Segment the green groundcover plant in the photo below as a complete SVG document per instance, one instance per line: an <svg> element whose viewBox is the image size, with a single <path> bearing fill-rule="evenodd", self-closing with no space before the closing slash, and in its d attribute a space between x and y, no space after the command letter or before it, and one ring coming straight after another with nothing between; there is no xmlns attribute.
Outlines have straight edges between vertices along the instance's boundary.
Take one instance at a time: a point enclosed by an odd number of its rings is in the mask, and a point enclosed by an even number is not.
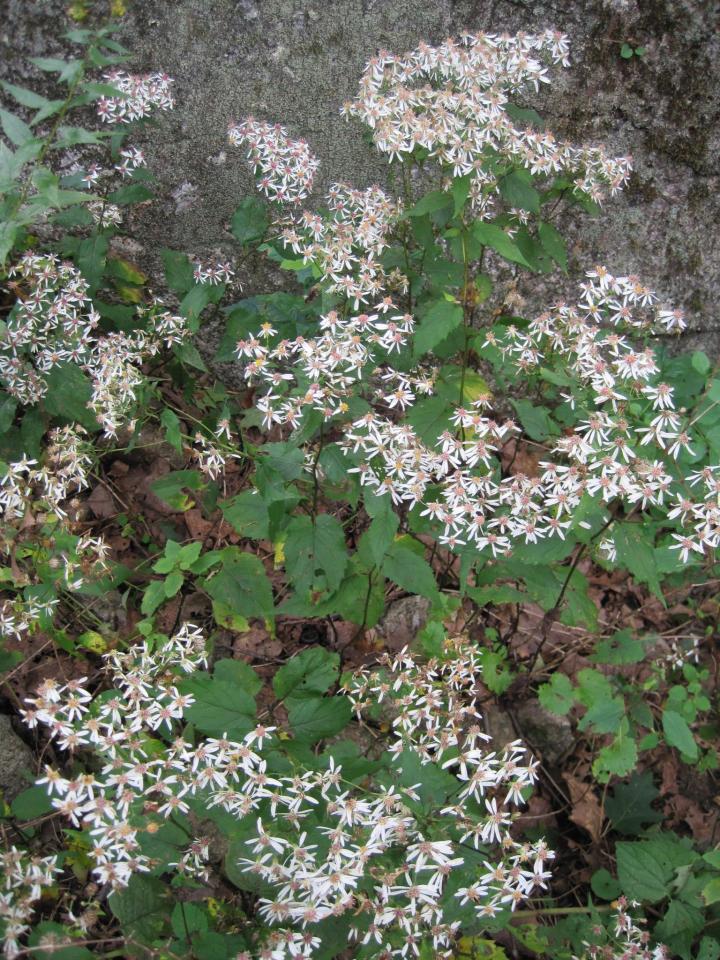
<svg viewBox="0 0 720 960"><path fill-rule="evenodd" d="M357 96L342 111L388 159L393 192L334 183L316 211L305 210L319 162L280 125L251 118L230 122L228 140L247 155L262 195L243 198L230 223L241 252L224 262L196 262L183 251L161 250L168 292L150 296L145 275L122 254L126 208L151 201L153 177L131 136L173 107L172 80L161 73L138 77L122 69L129 55L105 28L70 31L77 59L34 59L63 89L57 100L3 83L21 110L0 109L0 253L7 295L0 332L0 503L3 513L2 667L13 674L27 639L39 634L70 656L96 658L93 676L64 682L47 678L19 710L44 751L41 775L4 812L0 921L6 957L136 956L217 958L506 956L503 935L527 956L717 959L720 854L661 829L652 782L636 771L641 754L663 743L700 772L716 768L706 669L697 636L654 666L641 688L611 669L645 662L647 641L626 630L604 638L581 562L627 573L663 604L667 587L702 584L718 575L715 552L720 542L720 381L708 356L668 351L686 320L639 279L598 266L586 269L573 302L553 303L532 319L522 316L516 279L570 269L558 214L593 215L629 181L632 159L557 140L528 103L569 60L567 37L551 30L514 36L472 33L398 56L383 51L367 63ZM505 693L515 679L503 641L487 647L443 627L465 600L476 606L535 603L543 609L536 654L524 668L550 713L584 712L578 726L595 736L593 775L606 791L616 842L614 870L597 869L584 903L573 907L553 901L554 849L540 831L516 822L538 779L538 765L520 739L499 750L485 731L479 699ZM181 464L153 481L152 492L171 511L219 511L236 539L221 548L136 533L144 519L124 516L122 531L141 541L146 557L134 571L120 565L103 537L82 522L82 499L108 457L142 447L150 424ZM277 617L343 619L365 632L383 616L388 584L429 601L430 618L414 645L342 674L339 653L316 645L283 662L268 684L249 664L213 653L218 630L244 634L257 621L272 635ZM555 620L599 636L591 667L575 678L536 670ZM141 618L130 637L112 637L83 613L83 602L120 587ZM230 302L242 258L262 254L288 275L287 290ZM203 321L225 324L215 363L238 365L248 389L237 391L214 379L193 339ZM207 623L158 627L163 606L193 588L209 599ZM228 496L228 481L242 469L242 489ZM268 575L267 544L283 585Z"/></svg>

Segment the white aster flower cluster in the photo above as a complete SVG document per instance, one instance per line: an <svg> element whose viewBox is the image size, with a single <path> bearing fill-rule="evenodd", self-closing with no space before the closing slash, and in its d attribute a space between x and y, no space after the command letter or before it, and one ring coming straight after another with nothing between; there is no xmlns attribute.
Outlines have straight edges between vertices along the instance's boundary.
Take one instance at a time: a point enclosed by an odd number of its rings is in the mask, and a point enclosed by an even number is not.
<svg viewBox="0 0 720 960"><path fill-rule="evenodd" d="M230 262L217 262L211 263L195 262L193 265L194 269L193 273L195 282L202 284L217 285L223 283L230 283L236 274Z"/></svg>
<svg viewBox="0 0 720 960"><path fill-rule="evenodd" d="M26 457L6 465L5 472L0 478L0 517L3 523L3 535L0 539L0 554L11 553L17 566L18 547L29 539L33 546L33 565L29 568L34 576L37 568L47 564L57 585L63 589L77 590L91 577L102 576L107 570L108 546L101 537L73 536L65 502L74 494L87 487L87 475L93 460L90 445L82 428L54 428L50 433L42 463ZM19 595L0 600L0 637L12 637L18 640L35 628L39 619L51 616L58 602L57 597L27 598ZM14 586L26 586L30 581L28 571L20 571ZM63 547L46 547L44 543L61 543Z"/></svg>
<svg viewBox="0 0 720 960"><path fill-rule="evenodd" d="M123 215L121 208L117 205L104 200L93 200L86 204L86 208L96 224L103 228L114 226L119 226L122 222Z"/></svg>
<svg viewBox="0 0 720 960"><path fill-rule="evenodd" d="M238 438L233 432L228 418L220 418L211 437L199 431L195 433L193 445L191 454L199 469L212 480L218 479L225 469L228 459L242 460L242 453L235 452L237 448Z"/></svg>
<svg viewBox="0 0 720 960"><path fill-rule="evenodd" d="M669 960L670 952L664 944L650 945L650 934L639 925L645 921L633 917L629 912L628 906L636 907L640 905L636 902L629 903L625 897L620 897L614 904L615 912L613 918L614 927L612 934L599 924L592 928L598 942L584 942L587 949L582 958L573 957L573 960L632 960Z"/></svg>
<svg viewBox="0 0 720 960"><path fill-rule="evenodd" d="M88 295L88 285L76 268L52 255L26 253L9 273L29 289L19 289L20 298L0 335L0 377L11 394L24 404L34 404L46 395L48 388L47 373L63 363L76 363L88 373L92 382L92 396L89 405L108 436L114 436L136 398L136 389L145 380L139 366L163 348L182 341L186 335L184 318L171 314L157 298L150 306L140 309L146 328L129 334L113 333L99 336L95 334L100 318Z"/></svg>
<svg viewBox="0 0 720 960"><path fill-rule="evenodd" d="M148 116L155 110L168 111L174 107L174 98L171 91L172 78L160 72L142 76L134 75L117 69L107 72L103 77L103 81L119 90L117 96L102 97L98 100L97 111L101 120L111 123L121 122L128 123Z"/></svg>
<svg viewBox="0 0 720 960"><path fill-rule="evenodd" d="M37 460L25 457L8 465L5 473L0 479L0 513L6 521L22 520L31 508L36 515L43 512L66 516L63 503L69 496L87 487L87 473L93 462L92 448L86 437L85 431L80 427L53 428L49 435L49 441L44 452L44 462L40 465Z"/></svg>
<svg viewBox="0 0 720 960"><path fill-rule="evenodd" d="M550 177L562 173L570 177L573 189L600 201L608 189L612 195L624 186L631 169L631 158L610 158L600 147L578 147L555 139L551 133L517 126L509 109L512 97L550 82L545 61L569 66L567 36L548 30L539 34L498 35L464 33L458 41L448 40L436 47L423 43L415 50L398 57L384 50L368 62L362 78L358 98L342 107L346 117L356 117L371 128L375 146L393 160L421 147L456 176L472 175L470 197L476 209L484 216L491 216L504 166L497 167L498 156L523 166L531 173Z"/></svg>
<svg viewBox="0 0 720 960"><path fill-rule="evenodd" d="M22 403L33 405L47 393L46 375L55 367L64 362L82 363L88 355L100 316L92 307L87 284L81 274L69 263L60 261L56 256L27 253L8 271L11 277L16 278L19 299L0 335L0 375L8 391Z"/></svg>
<svg viewBox="0 0 720 960"><path fill-rule="evenodd" d="M199 836L170 864L157 864L142 851L143 836L157 832L169 817L217 808L255 824L247 856L237 866L269 882L275 894L259 899L260 914L273 926L258 955L276 958L311 957L319 942L314 926L325 918L351 914L354 939L386 956L417 957L423 940L440 956L447 956L460 921L445 922L442 906L449 895L473 916L491 917L506 905L512 907L548 880L547 863L553 856L544 843L518 844L509 835L511 813L535 778L535 765L516 742L500 754L486 750L474 703L481 671L475 651L460 640L448 641L443 658L421 666L407 651L387 662L381 677L363 671L347 687L358 714L379 698L404 712L393 723L392 767L375 782L357 787L331 758L323 769L297 769L291 774L273 774L260 751L274 744L273 727L257 725L240 740L208 737L194 746L179 732L184 713L195 699L178 688L177 678L207 665L201 630L187 623L173 639L106 656L115 689L92 696L83 681L45 681L24 714L29 726L45 725L59 748L94 751L93 773L76 773L71 780L48 765L38 783L45 784L55 808L93 837L89 853L97 881L122 888L134 872L170 865L199 877L208 874L209 840ZM453 772L458 783L449 807L428 814L419 805L418 784L408 787L402 769L413 760ZM448 877L461 868L469 882L452 895L447 891ZM158 754L158 732L169 746ZM469 862L465 846L477 851Z"/></svg>
<svg viewBox="0 0 720 960"><path fill-rule="evenodd" d="M680 313L658 306L656 296L634 278L613 278L601 267L589 273L581 301L575 306L561 305L533 321L525 331L510 326L502 338L489 333L485 344L499 349L525 374L563 359L563 367L578 381L565 399L586 413L572 435L560 437L553 448L557 461L542 461L538 477L518 473L503 477L499 468L500 447L521 430L511 421L500 423L484 414L491 397L483 395L467 407L458 407L452 419L457 432L443 431L434 450L423 443L409 423L397 423L373 410L352 423L340 446L362 462L349 471L359 474L361 483L378 493L390 495L394 503L423 504L423 514L439 521L445 526L439 541L454 548L469 543L496 556L508 553L515 541L531 543L554 535L564 539L584 493L605 503L621 502L629 509L655 507L687 529L672 536L683 560L720 544L720 467L709 467L686 477L690 485L703 488L703 497L690 500L673 463L683 449L692 453L689 436L673 406L672 387L656 382L658 369L651 349L637 350L617 328L674 330L683 322ZM384 398L387 405L407 407L414 401L412 391L404 387L400 396L389 391ZM639 399L650 413L649 427L627 408ZM612 557L611 539L605 544Z"/></svg>
<svg viewBox="0 0 720 960"><path fill-rule="evenodd" d="M183 342L189 334L185 318L171 313L160 298L155 297L151 303L137 309L142 318L142 327L128 334L118 332L106 334L95 341L84 365L92 380L92 396L88 405L93 411L106 436L115 437L119 428L128 418L137 399L137 391L146 382L141 366L146 360L158 354L161 350Z"/></svg>
<svg viewBox="0 0 720 960"><path fill-rule="evenodd" d="M385 298L372 306L370 312L345 317L335 310L320 318L320 335L309 339L303 337L271 343L278 331L266 323L256 335L237 343L237 356L248 361L243 372L249 382L261 381L268 390L255 401L263 416L263 424L268 427L275 423L298 425L307 409L319 410L326 420L346 412L353 389L367 366L372 372L376 367L375 348L379 347L388 354L405 344L414 327L411 315L400 313L391 298Z"/></svg>
<svg viewBox="0 0 720 960"><path fill-rule="evenodd" d="M311 153L305 140L292 140L284 127L278 124L271 124L248 117L242 121L230 124L228 131L228 138L231 144L238 146L247 145L248 156L258 177L257 187L270 199L292 204L299 203L309 195L319 162Z"/></svg>
<svg viewBox="0 0 720 960"><path fill-rule="evenodd" d="M51 887L60 871L57 861L57 856L42 857L32 856L26 851L11 846L4 851L0 851L0 936L3 941L3 954L8 960L12 960L21 953L21 939L31 928L29 923L34 911L34 904L43 896L43 890Z"/></svg>
<svg viewBox="0 0 720 960"><path fill-rule="evenodd" d="M346 184L336 183L329 189L326 200L330 215L324 217L306 210L287 225L280 235L283 242L318 272L329 292L341 294L353 303L353 309L379 298L385 289L406 290L407 280L398 270L386 272L378 258L388 244L387 236L400 212L400 205L391 199L376 185L360 191Z"/></svg>
<svg viewBox="0 0 720 960"><path fill-rule="evenodd" d="M139 852L139 835L144 831L143 798L157 797L164 802L159 815L166 819L174 809L187 810L187 805L174 795L191 789L189 784L178 788L178 769L194 782L194 788L212 781L213 746L197 757L188 744L179 740L163 759L147 749L147 731L171 730L195 698L181 694L175 683L176 673L190 673L207 664L205 643L200 629L187 623L163 647L151 649L147 642L125 654L115 651L105 656L118 689L99 697L95 703L82 678L62 684L46 679L22 716L32 729L40 723L48 727L52 739L64 750L93 749L103 764L97 773L80 774L69 781L57 770L48 766L38 783L45 784L54 806L76 826L87 826L94 841L90 853L97 879L114 887L125 886L133 872L149 870L151 860Z"/></svg>

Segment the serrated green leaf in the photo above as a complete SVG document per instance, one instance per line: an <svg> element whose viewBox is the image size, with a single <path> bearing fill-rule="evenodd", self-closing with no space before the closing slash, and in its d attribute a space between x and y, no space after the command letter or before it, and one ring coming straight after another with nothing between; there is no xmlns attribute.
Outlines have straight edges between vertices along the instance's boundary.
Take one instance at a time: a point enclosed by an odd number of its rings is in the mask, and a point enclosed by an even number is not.
<svg viewBox="0 0 720 960"><path fill-rule="evenodd" d="M477 220L473 225L472 230L473 235L481 244L494 250L507 260L528 267L530 266L514 241L500 227L495 224Z"/></svg>
<svg viewBox="0 0 720 960"><path fill-rule="evenodd" d="M630 523L617 524L613 534L613 539L616 547L618 561L624 566L642 583L646 583L650 588L664 603L664 599L658 576L657 567L651 536L641 523Z"/></svg>
<svg viewBox="0 0 720 960"><path fill-rule="evenodd" d="M574 690L570 679L564 674L557 672L552 675L550 682L542 685L538 689L538 695L541 705L555 715L563 716L567 714L573 706L576 699Z"/></svg>
<svg viewBox="0 0 720 960"><path fill-rule="evenodd" d="M46 376L48 387L44 400L46 410L51 414L67 421L76 421L88 430L96 432L99 428L96 416L87 406L92 396L92 388L88 377L76 364L64 362L52 368Z"/></svg>
<svg viewBox="0 0 720 960"><path fill-rule="evenodd" d="M0 81L3 90L10 94L17 102L24 106L35 109L44 107L49 102L46 97L40 95L31 90L17 86L6 81Z"/></svg>
<svg viewBox="0 0 720 960"><path fill-rule="evenodd" d="M559 429L552 419L547 408L525 399L511 401L516 411L524 430L530 438L539 442L546 440L550 436L556 436L560 433Z"/></svg>
<svg viewBox="0 0 720 960"><path fill-rule="evenodd" d="M328 514L322 514L313 519L306 516L294 517L288 525L284 551L286 572L295 589L302 594L308 591L314 594L332 593L340 586L347 566L348 558L342 524L334 517Z"/></svg>
<svg viewBox="0 0 720 960"><path fill-rule="evenodd" d="M565 240L556 228L551 224L541 221L538 225L538 236L543 247L549 256L566 272L568 268L567 249Z"/></svg>
<svg viewBox="0 0 720 960"><path fill-rule="evenodd" d="M321 696L338 680L340 659L338 654L319 647L312 647L296 655L278 670L273 679L273 688L278 699L304 699Z"/></svg>
<svg viewBox="0 0 720 960"><path fill-rule="evenodd" d="M350 721L352 714L351 703L346 697L312 698L305 700L292 700L288 710L288 721L295 738L301 742L311 744L339 733Z"/></svg>
<svg viewBox="0 0 720 960"><path fill-rule="evenodd" d="M523 170L515 170L500 179L499 184L501 194L510 207L517 208L538 214L540 208L540 193L532 186L530 174Z"/></svg>
<svg viewBox="0 0 720 960"><path fill-rule="evenodd" d="M680 714L673 710L665 709L662 718L663 730L666 742L694 761L698 759L698 747L688 723Z"/></svg>
<svg viewBox="0 0 720 960"><path fill-rule="evenodd" d="M14 114L0 107L0 125L8 138L15 146L20 147L30 142L34 137L32 130L26 123Z"/></svg>
<svg viewBox="0 0 720 960"><path fill-rule="evenodd" d="M607 795L604 806L606 815L611 821L614 829L626 835L636 836L643 827L662 820L662 813L650 806L659 795L651 771L635 772L627 783L620 783Z"/></svg>
<svg viewBox="0 0 720 960"><path fill-rule="evenodd" d="M255 490L245 490L230 500L219 503L225 519L241 536L257 540L267 538L269 534L269 514L267 505Z"/></svg>
<svg viewBox="0 0 720 960"><path fill-rule="evenodd" d="M167 248L163 248L160 252L163 263L166 282L169 288L178 295L183 296L194 286L194 270L193 265L188 256L184 253Z"/></svg>
<svg viewBox="0 0 720 960"><path fill-rule="evenodd" d="M166 923L168 904L168 889L164 883L156 878L147 876L141 873L133 873L127 886L111 893L108 899L108 903L113 914L119 921L125 936L138 938L143 942L152 942L162 931Z"/></svg>
<svg viewBox="0 0 720 960"><path fill-rule="evenodd" d="M181 470L171 472L162 476L150 484L150 488L155 495L169 506L179 511L187 510L192 506L192 502L184 492L187 489L198 491L205 487L205 482L202 474L196 470Z"/></svg>
<svg viewBox="0 0 720 960"><path fill-rule="evenodd" d="M161 426L164 428L166 441L178 452L182 452L182 437L180 421L176 414L170 408L164 408L161 415L160 420Z"/></svg>
<svg viewBox="0 0 720 960"><path fill-rule="evenodd" d="M383 564L383 571L384 575L410 593L419 594L433 600L438 599L439 593L435 577L431 567L424 559L400 541L395 541L389 548Z"/></svg>
<svg viewBox="0 0 720 960"><path fill-rule="evenodd" d="M430 191L424 196L412 207L407 212L407 216L412 217L420 217L425 215L450 206L453 201L453 197L449 194L443 191Z"/></svg>
<svg viewBox="0 0 720 960"><path fill-rule="evenodd" d="M461 305L440 298L424 310L414 335L414 352L417 357L431 350L448 336L463 323L464 314Z"/></svg>
<svg viewBox="0 0 720 960"><path fill-rule="evenodd" d="M222 567L217 574L205 582L205 588L211 597L224 603L236 613L248 618L257 617L268 618L273 615L273 598L271 585L262 563L257 556L238 551L229 558L224 560Z"/></svg>
<svg viewBox="0 0 720 960"><path fill-rule="evenodd" d="M231 231L233 235L241 244L246 245L262 240L268 228L269 222L266 204L256 195L250 195L241 202L232 217L231 222Z"/></svg>

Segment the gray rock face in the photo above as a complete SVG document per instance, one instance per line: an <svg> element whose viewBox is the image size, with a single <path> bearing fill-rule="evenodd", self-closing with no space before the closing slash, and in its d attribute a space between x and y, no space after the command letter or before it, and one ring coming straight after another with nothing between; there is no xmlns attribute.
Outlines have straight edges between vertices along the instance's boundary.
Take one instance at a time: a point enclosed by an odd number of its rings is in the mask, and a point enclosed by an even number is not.
<svg viewBox="0 0 720 960"><path fill-rule="evenodd" d="M554 766L574 747L574 741L571 722L567 717L556 715L547 710L536 700L528 700L520 703L514 708L514 714L523 737L546 765Z"/></svg>
<svg viewBox="0 0 720 960"><path fill-rule="evenodd" d="M235 206L253 186L241 152L225 143L228 121L250 114L284 123L297 136L305 137L322 162L317 195L333 180L348 180L359 186L386 179L387 167L364 142L360 127L346 124L337 113L342 101L354 95L364 62L381 46L400 52L423 40L437 42L464 29L515 32L553 26L571 35L573 68L556 71L553 85L542 92L535 105L557 135L579 142L603 143L614 153L635 155L635 171L629 189L607 205L598 220L577 213L559 225L569 234L572 278L600 261L617 273L636 273L689 315L692 328L687 345L702 344L709 353L718 353L720 323L715 306L720 296L720 249L716 225L720 218L718 180L720 57L720 4L712 0L359 0L149 0L129 4L121 37L135 55L134 70L163 69L176 78L177 109L146 144L151 167L160 180L161 202L133 214L129 229L148 251L164 245L207 256L233 249L226 227ZM0 77L28 79L24 55L59 53L58 35L64 0L5 0L5 24L0 29ZM556 275L519 287L530 313L560 296L572 296L575 283ZM243 265L246 293L266 289L273 279L252 259ZM647 48L644 57L620 58L620 47L624 41Z"/></svg>
<svg viewBox="0 0 720 960"><path fill-rule="evenodd" d="M406 646L411 645L427 621L431 602L423 596L412 595L391 603L376 629L383 637L389 650L396 652Z"/></svg>
<svg viewBox="0 0 720 960"><path fill-rule="evenodd" d="M33 765L33 754L21 738L14 732L9 715L0 714L0 790L6 802L11 802L16 796L30 785L23 774L32 773Z"/></svg>

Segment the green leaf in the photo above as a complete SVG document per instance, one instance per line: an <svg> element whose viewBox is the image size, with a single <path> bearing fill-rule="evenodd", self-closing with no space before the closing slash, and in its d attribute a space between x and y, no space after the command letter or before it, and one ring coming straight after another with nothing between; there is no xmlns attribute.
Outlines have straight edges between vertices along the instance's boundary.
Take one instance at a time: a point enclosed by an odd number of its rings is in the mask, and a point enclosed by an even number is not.
<svg viewBox="0 0 720 960"><path fill-rule="evenodd" d="M406 419L413 428L422 442L431 448L435 446L441 434L451 428L451 417L453 413L453 408L446 398L439 396L431 396L417 401L409 410Z"/></svg>
<svg viewBox="0 0 720 960"><path fill-rule="evenodd" d="M296 739L301 742L311 744L339 733L350 721L352 714L351 704L347 698L338 696L329 698L313 698L305 700L292 700L288 710L288 721Z"/></svg>
<svg viewBox="0 0 720 960"><path fill-rule="evenodd" d="M334 517L328 514L322 514L313 519L307 516L294 517L288 526L285 547L285 565L288 576L298 593L310 591L314 594L334 592L342 581L348 560L342 524Z"/></svg>
<svg viewBox="0 0 720 960"><path fill-rule="evenodd" d="M615 830L630 836L636 836L643 827L662 820L662 812L652 808L651 804L659 795L651 771L635 772L627 783L618 783L606 798L604 806L606 815L611 821Z"/></svg>
<svg viewBox="0 0 720 960"><path fill-rule="evenodd" d="M561 716L566 715L574 705L576 699L572 684L569 678L564 674L557 672L552 675L550 682L539 687L538 694L541 705L552 713Z"/></svg>
<svg viewBox="0 0 720 960"><path fill-rule="evenodd" d="M17 102L24 106L35 109L45 107L48 103L47 98L38 94L33 91L20 87L5 81L0 81L3 90L10 94Z"/></svg>
<svg viewBox="0 0 720 960"><path fill-rule="evenodd" d="M144 202L153 198L154 194L150 188L140 183L130 183L112 192L108 196L108 200L113 203L120 205L127 205Z"/></svg>
<svg viewBox="0 0 720 960"><path fill-rule="evenodd" d="M594 776L602 783L607 782L611 776L624 777L631 773L637 766L638 754L637 744L634 738L630 733L627 718L621 720L619 733L611 743L600 750L592 768Z"/></svg>
<svg viewBox="0 0 720 960"><path fill-rule="evenodd" d="M167 248L163 248L160 252L164 267L165 277L168 287L178 295L183 296L194 286L194 270L193 265L188 256L184 253Z"/></svg>
<svg viewBox="0 0 720 960"><path fill-rule="evenodd" d="M611 697L598 700L592 703L578 725L578 729L584 730L591 726L593 731L600 734L605 733L614 733L618 731L622 720L625 715L625 704L623 699L619 697Z"/></svg>
<svg viewBox="0 0 720 960"><path fill-rule="evenodd" d="M559 429L550 416L549 409L525 399L511 401L517 413L524 430L531 439L541 442L545 440L550 436L559 434Z"/></svg>
<svg viewBox="0 0 720 960"><path fill-rule="evenodd" d="M67 60L59 58L39 57L30 57L29 60L42 71L47 72L55 72L59 74L58 81L71 84L83 73L83 64L81 60L73 59Z"/></svg>
<svg viewBox="0 0 720 960"><path fill-rule="evenodd" d="M191 288L189 292L184 296L179 306L179 311L181 315L187 318L192 329L196 330L199 323L199 318L201 313L210 302L213 296L213 288L207 284L197 284Z"/></svg>
<svg viewBox="0 0 720 960"><path fill-rule="evenodd" d="M40 785L31 787L20 792L12 802L11 807L12 815L22 821L28 821L47 814L53 809L52 802L44 786Z"/></svg>
<svg viewBox="0 0 720 960"><path fill-rule="evenodd" d="M701 351L695 351L691 357L691 363L694 370L702 376L706 376L711 368L711 364L707 355Z"/></svg>
<svg viewBox="0 0 720 960"><path fill-rule="evenodd" d="M620 56L625 59L629 59L633 57L633 48L626 42L622 44L620 51Z"/></svg>
<svg viewBox="0 0 720 960"><path fill-rule="evenodd" d="M215 676L200 673L180 682L181 691L194 695L195 702L185 710L185 716L199 731L212 736L227 736L232 739L242 739L254 725L256 709L254 697L235 682L221 679Z"/></svg>
<svg viewBox="0 0 720 960"><path fill-rule="evenodd" d="M173 571L166 576L164 583L164 589L165 597L169 599L176 595L182 587L184 580L183 574L178 571Z"/></svg>
<svg viewBox="0 0 720 960"><path fill-rule="evenodd" d="M181 423L174 411L166 407L163 410L160 417L160 422L165 431L165 440L178 452L182 452L182 442Z"/></svg>
<svg viewBox="0 0 720 960"><path fill-rule="evenodd" d="M268 228L269 223L266 204L258 197L254 195L250 195L241 202L231 219L231 231L233 235L241 244L246 245L262 240Z"/></svg>
<svg viewBox="0 0 720 960"><path fill-rule="evenodd" d="M362 536L358 548L359 553L363 554L367 553L368 559L373 566L381 567L386 555L393 541L399 525L399 518L392 510L388 510L374 517L369 527Z"/></svg>
<svg viewBox="0 0 720 960"><path fill-rule="evenodd" d="M414 335L414 352L417 357L431 350L457 328L462 325L464 316L462 307L458 304L442 298L434 302L424 311Z"/></svg>
<svg viewBox="0 0 720 960"><path fill-rule="evenodd" d="M170 920L172 929L175 936L180 941L187 942L187 938L196 933L205 933L209 927L209 918L205 911L193 903L185 902L178 902L173 909Z"/></svg>
<svg viewBox="0 0 720 960"><path fill-rule="evenodd" d="M549 223L543 222L538 223L538 233L541 244L549 256L566 272L568 268L567 247L564 239L557 229Z"/></svg>
<svg viewBox="0 0 720 960"><path fill-rule="evenodd" d="M150 488L157 497L175 510L183 511L188 509L194 504L184 492L185 489L200 490L204 489L205 483L203 476L198 470L181 470L171 472L162 476L150 484Z"/></svg>
<svg viewBox="0 0 720 960"><path fill-rule="evenodd" d="M243 690L249 695L253 697L262 689L263 682L252 667L242 660L222 659L215 662L213 669L214 676L220 680L233 684Z"/></svg>
<svg viewBox="0 0 720 960"><path fill-rule="evenodd" d="M530 266L520 251L516 243L498 225L477 220L472 227L472 232L474 236L480 243L493 249L508 261L520 264L526 267Z"/></svg>
<svg viewBox="0 0 720 960"><path fill-rule="evenodd" d="M702 895L706 905L711 905L720 901L720 877L715 877L708 882L702 889Z"/></svg>
<svg viewBox="0 0 720 960"><path fill-rule="evenodd" d="M653 932L658 941L671 945L673 955L682 950L684 955L689 956L684 951L688 949L695 936L702 931L705 925L705 919L702 912L698 907L684 902L678 899L671 899L664 917L657 924Z"/></svg>
<svg viewBox="0 0 720 960"><path fill-rule="evenodd" d="M139 939L144 942L151 942L161 934L166 922L168 906L168 887L159 879L139 873L133 873L127 886L110 894L108 901L111 911L119 921L125 936Z"/></svg>
<svg viewBox="0 0 720 960"><path fill-rule="evenodd" d="M672 710L664 709L662 718L663 730L666 742L671 746L676 747L680 752L694 761L698 759L698 747L687 721L678 713Z"/></svg>
<svg viewBox="0 0 720 960"><path fill-rule="evenodd" d="M594 894L602 899L610 901L616 899L622 892L622 888L616 879L604 868L595 872L591 878L591 888Z"/></svg>
<svg viewBox="0 0 720 960"><path fill-rule="evenodd" d="M433 570L427 562L401 541L395 541L389 549L385 558L382 569L385 576L411 594L419 594L433 600L438 600L439 593Z"/></svg>
<svg viewBox="0 0 720 960"><path fill-rule="evenodd" d="M340 658L338 654L319 647L312 647L296 655L278 670L273 679L273 688L278 699L303 699L322 696L338 679Z"/></svg>
<svg viewBox="0 0 720 960"><path fill-rule="evenodd" d="M451 190L454 206L453 216L457 216L462 210L468 198L472 181L472 176L468 173L467 175L453 178Z"/></svg>
<svg viewBox="0 0 720 960"><path fill-rule="evenodd" d="M616 852L618 879L625 895L630 898L655 904L669 896L671 885L677 868L690 864L697 858L697 854L682 845L679 839L662 837L657 839L634 842L620 841L616 846Z"/></svg>
<svg viewBox="0 0 720 960"><path fill-rule="evenodd" d="M221 570L214 576L205 582L205 588L212 598L225 604L236 613L248 618L257 617L268 618L273 615L273 598L271 585L261 561L255 555L237 551L228 559L224 560Z"/></svg>
<svg viewBox="0 0 720 960"><path fill-rule="evenodd" d="M269 535L269 516L268 507L255 490L245 490L230 500L219 503L226 521L232 526L235 531L245 537L257 540L266 539Z"/></svg>
<svg viewBox="0 0 720 960"><path fill-rule="evenodd" d="M141 612L146 616L151 616L166 599L165 590L165 584L164 580L157 580L150 583L144 591L141 603Z"/></svg>
<svg viewBox="0 0 720 960"><path fill-rule="evenodd" d="M424 215L450 206L453 201L453 197L449 194L443 191L430 191L424 196L412 207L407 212L407 216L412 217L420 217Z"/></svg>
<svg viewBox="0 0 720 960"><path fill-rule="evenodd" d="M642 583L646 583L655 594L664 604L664 599L658 576L654 547L651 534L645 529L643 524L630 522L617 524L613 536L617 552L618 561L624 566Z"/></svg>
<svg viewBox="0 0 720 960"><path fill-rule="evenodd" d="M34 135L30 127L22 120L12 113L4 109L0 108L0 125L8 139L16 146L20 147L34 139Z"/></svg>
<svg viewBox="0 0 720 960"><path fill-rule="evenodd" d="M76 364L65 362L52 368L46 376L48 388L44 401L47 412L68 421L76 421L89 430L94 432L99 429L96 416L87 406L92 396L92 387L86 374Z"/></svg>
<svg viewBox="0 0 720 960"><path fill-rule="evenodd" d="M540 130L545 130L545 123L540 115L533 108L523 108L511 103L506 103L504 106L505 112L517 123L527 127L535 127Z"/></svg>
<svg viewBox="0 0 720 960"><path fill-rule="evenodd" d="M539 213L540 207L540 195L531 183L532 178L528 172L523 170L515 170L500 179L499 184L501 194L509 206L535 213Z"/></svg>
<svg viewBox="0 0 720 960"><path fill-rule="evenodd" d="M616 632L612 637L602 640L596 645L595 652L591 658L595 662L603 664L619 665L637 663L644 658L644 645L641 640L634 638L630 628Z"/></svg>

